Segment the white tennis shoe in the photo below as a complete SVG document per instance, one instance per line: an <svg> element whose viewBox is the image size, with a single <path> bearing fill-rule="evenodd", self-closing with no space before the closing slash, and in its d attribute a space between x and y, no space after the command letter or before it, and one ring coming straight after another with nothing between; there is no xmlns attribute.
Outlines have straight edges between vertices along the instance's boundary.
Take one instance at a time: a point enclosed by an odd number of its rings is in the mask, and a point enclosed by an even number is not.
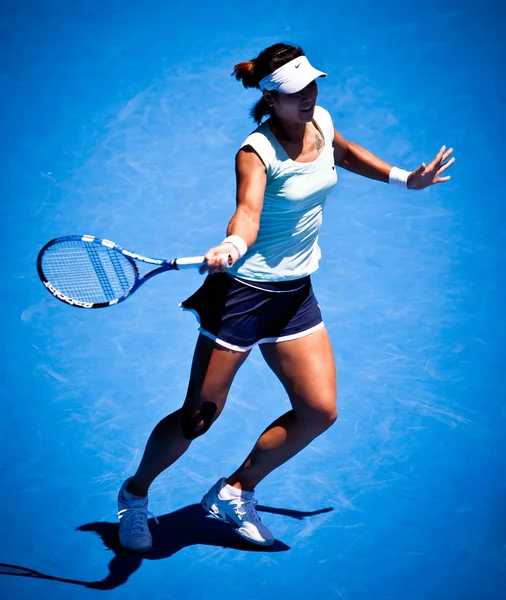
<svg viewBox="0 0 506 600"><path fill-rule="evenodd" d="M252 543L263 546L269 546L273 544L275 539L271 532L262 522L256 510L257 501L253 498L253 492L241 492L227 485L223 477L208 491L201 501L203 508L216 518L229 522L239 535Z"/></svg>
<svg viewBox="0 0 506 600"><path fill-rule="evenodd" d="M121 544L125 549L136 552L146 552L150 550L152 546L152 538L148 523L148 516L152 516L158 524L158 521L154 514L148 511L148 498L135 496L126 491L126 487L133 478L128 478L123 484L118 495L118 511L117 515L120 520L119 533L119 539Z"/></svg>

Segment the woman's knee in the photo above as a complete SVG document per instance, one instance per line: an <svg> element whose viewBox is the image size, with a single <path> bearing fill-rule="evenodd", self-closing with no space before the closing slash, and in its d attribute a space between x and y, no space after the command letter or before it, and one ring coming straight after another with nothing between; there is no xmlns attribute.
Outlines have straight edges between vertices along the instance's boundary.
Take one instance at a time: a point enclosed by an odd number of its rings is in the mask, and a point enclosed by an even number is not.
<svg viewBox="0 0 506 600"><path fill-rule="evenodd" d="M180 424L184 439L193 440L207 432L217 417L217 406L214 402L208 401L202 403L202 405L199 409L193 410L185 404L180 411Z"/></svg>
<svg viewBox="0 0 506 600"><path fill-rule="evenodd" d="M338 412L335 397L326 400L314 403L311 407L307 406L300 412L300 417L304 424L318 434L322 433L331 427L336 421L338 417Z"/></svg>
<svg viewBox="0 0 506 600"><path fill-rule="evenodd" d="M196 390L191 379L188 389L187 395L184 403L180 411L180 424L183 437L189 440L193 440L207 432L218 417L225 403L228 389L211 392L208 390Z"/></svg>
<svg viewBox="0 0 506 600"><path fill-rule="evenodd" d="M318 412L316 420L320 425L322 429L322 432L328 429L337 421L338 415L337 407L335 405L333 406L324 408L324 409Z"/></svg>

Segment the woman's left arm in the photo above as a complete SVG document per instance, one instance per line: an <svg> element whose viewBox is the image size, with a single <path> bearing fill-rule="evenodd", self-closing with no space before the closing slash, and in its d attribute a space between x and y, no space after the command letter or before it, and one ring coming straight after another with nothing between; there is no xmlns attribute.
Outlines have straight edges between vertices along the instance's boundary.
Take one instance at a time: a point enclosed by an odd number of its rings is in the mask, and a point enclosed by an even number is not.
<svg viewBox="0 0 506 600"><path fill-rule="evenodd" d="M355 143L346 140L335 130L333 143L335 164L351 172L382 182L389 183L392 166L382 160L367 150ZM456 161L454 157L448 160L453 152L452 148L448 149L444 145L432 161L427 166L424 162L415 170L409 173L407 177L407 187L410 189L421 190L431 185L448 181L450 176L441 177L442 173Z"/></svg>

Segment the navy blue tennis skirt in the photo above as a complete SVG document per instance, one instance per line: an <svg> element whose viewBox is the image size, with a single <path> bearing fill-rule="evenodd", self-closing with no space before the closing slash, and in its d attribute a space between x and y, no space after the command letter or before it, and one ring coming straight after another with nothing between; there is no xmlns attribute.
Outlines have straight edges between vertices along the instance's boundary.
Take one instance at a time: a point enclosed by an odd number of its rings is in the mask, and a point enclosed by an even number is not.
<svg viewBox="0 0 506 600"><path fill-rule="evenodd" d="M191 296L180 305L182 309L192 311L199 321L201 333L227 348L238 351L247 351L256 344L285 341L305 336L323 327L321 312L313 291L310 276L295 280L280 282L260 282L241 279L226 273L217 273L208 276L201 287Z"/></svg>

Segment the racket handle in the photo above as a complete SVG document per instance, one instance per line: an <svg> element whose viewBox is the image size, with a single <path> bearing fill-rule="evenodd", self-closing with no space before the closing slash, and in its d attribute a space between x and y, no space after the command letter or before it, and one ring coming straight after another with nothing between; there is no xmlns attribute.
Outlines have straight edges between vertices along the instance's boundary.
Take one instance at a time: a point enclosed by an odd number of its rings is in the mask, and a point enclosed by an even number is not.
<svg viewBox="0 0 506 600"><path fill-rule="evenodd" d="M198 257L194 257L178 258L173 261L177 270L194 269L199 268L205 264L205 259L203 255ZM231 266L233 261L231 255L228 255L227 260L228 265Z"/></svg>
<svg viewBox="0 0 506 600"><path fill-rule="evenodd" d="M199 256L195 257L190 257L178 258L174 260L175 266L177 270L193 269L201 267L205 262L204 256Z"/></svg>

